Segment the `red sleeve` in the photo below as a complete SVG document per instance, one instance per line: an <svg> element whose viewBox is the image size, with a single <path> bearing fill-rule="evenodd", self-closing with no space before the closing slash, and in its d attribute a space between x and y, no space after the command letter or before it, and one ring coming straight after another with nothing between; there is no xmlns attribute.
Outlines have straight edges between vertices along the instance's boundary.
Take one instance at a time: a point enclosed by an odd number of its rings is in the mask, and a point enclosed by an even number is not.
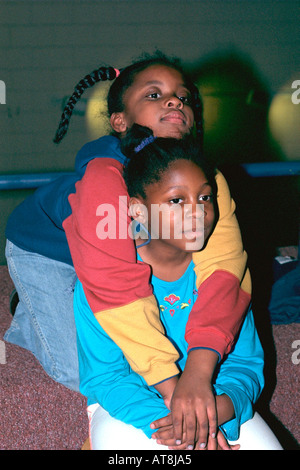
<svg viewBox="0 0 300 470"><path fill-rule="evenodd" d="M215 350L221 358L230 352L240 328L245 314L248 308L251 298L250 294L241 289L239 279L230 273L225 271L216 271L201 284L198 290L198 297L190 314L186 329L186 333L185 337L188 344L188 352L192 349L201 347Z"/></svg>
<svg viewBox="0 0 300 470"><path fill-rule="evenodd" d="M177 366L178 352L165 335L160 319L158 306L150 282L150 267L146 264L137 262L135 244L131 237L127 235L131 220L128 214L128 197L127 190L123 177L123 165L116 160L109 158L96 158L88 164L84 177L76 185L76 192L68 197L73 212L63 223L76 272L82 284L87 301L99 323L122 350L133 370L143 376L148 384L151 385L178 374Z"/></svg>
<svg viewBox="0 0 300 470"><path fill-rule="evenodd" d="M152 295L152 287L150 283L150 269L148 265L141 263L137 263L135 246L131 237L127 236L127 231L131 220L128 214L128 193L123 177L123 165L115 159L109 158L94 158L88 165L84 176L76 185L76 193L69 196L72 213L65 221L63 225L67 238L75 270L84 288L90 308L95 312L121 306Z"/></svg>

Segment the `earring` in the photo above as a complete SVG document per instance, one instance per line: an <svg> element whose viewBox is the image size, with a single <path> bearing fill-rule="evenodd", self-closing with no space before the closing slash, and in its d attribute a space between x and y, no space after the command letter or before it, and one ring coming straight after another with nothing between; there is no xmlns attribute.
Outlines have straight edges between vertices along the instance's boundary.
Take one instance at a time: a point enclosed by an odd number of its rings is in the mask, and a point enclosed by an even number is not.
<svg viewBox="0 0 300 470"><path fill-rule="evenodd" d="M145 231L146 232L148 236L148 240L147 240L143 243L141 245L137 246L137 250L138 249L150 243L151 241L151 236L149 232L145 226L142 226L144 225L140 223L138 224L139 226L139 230L141 229L141 225Z"/></svg>
<svg viewBox="0 0 300 470"><path fill-rule="evenodd" d="M142 231L144 231L147 235L148 239L143 243L140 245L136 247L138 249L150 243L151 239L151 236L147 228L140 222L133 221L132 227L133 235L134 239L136 239L138 234L139 236Z"/></svg>

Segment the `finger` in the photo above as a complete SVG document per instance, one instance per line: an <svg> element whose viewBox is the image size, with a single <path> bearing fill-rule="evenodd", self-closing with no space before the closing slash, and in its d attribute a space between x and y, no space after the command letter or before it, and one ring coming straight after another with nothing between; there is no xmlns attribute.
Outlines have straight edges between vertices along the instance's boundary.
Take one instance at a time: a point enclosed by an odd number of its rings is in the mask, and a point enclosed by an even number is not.
<svg viewBox="0 0 300 470"><path fill-rule="evenodd" d="M218 444L217 440L216 438L212 438L209 434L206 448L208 450L217 450Z"/></svg>
<svg viewBox="0 0 300 470"><path fill-rule="evenodd" d="M175 441L178 446L182 443L183 433L183 421L184 417L183 416L182 411L175 408L176 412L172 410L172 420L174 436Z"/></svg>
<svg viewBox="0 0 300 470"><path fill-rule="evenodd" d="M200 415L198 411L197 420L197 435L198 433L197 440L197 446L198 448L203 450L206 448L208 439L209 424L207 415L206 411L204 411Z"/></svg>
<svg viewBox="0 0 300 470"><path fill-rule="evenodd" d="M233 450L239 450L240 449L240 445L238 444L234 444L236 445L230 445L232 451Z"/></svg>
<svg viewBox="0 0 300 470"><path fill-rule="evenodd" d="M215 439L217 435L218 430L217 413L215 402L214 400L213 406L211 406L207 409L207 413L209 428L209 434L211 438Z"/></svg>
<svg viewBox="0 0 300 470"><path fill-rule="evenodd" d="M218 449L219 450L239 450L240 446L239 444L232 445L227 442L227 440L221 431L219 431L217 435Z"/></svg>
<svg viewBox="0 0 300 470"><path fill-rule="evenodd" d="M174 443L168 443L168 445L169 449L174 450L186 450L187 445L186 440L186 432L185 431L183 432L182 443L180 444L176 444L174 439L173 442Z"/></svg>
<svg viewBox="0 0 300 470"><path fill-rule="evenodd" d="M190 450L194 449L196 440L197 424L197 422L196 417L194 413L188 413L185 415L185 419L186 439L186 449Z"/></svg>
<svg viewBox="0 0 300 470"><path fill-rule="evenodd" d="M186 443L183 443L179 445L176 445L174 439L159 439L155 441L157 442L156 443L160 445L164 445L173 450L185 450L186 448Z"/></svg>
<svg viewBox="0 0 300 470"><path fill-rule="evenodd" d="M173 426L170 425L158 430L154 433L153 433L151 437L154 439L174 439L174 437Z"/></svg>
<svg viewBox="0 0 300 470"><path fill-rule="evenodd" d="M186 443L183 443L183 444L175 446L169 445L168 444L168 449L171 450L186 450Z"/></svg>
<svg viewBox="0 0 300 470"><path fill-rule="evenodd" d="M157 429L162 427L167 426L172 424L172 416L173 415L169 414L168 415L164 417L154 421L150 424L150 428L153 429Z"/></svg>
<svg viewBox="0 0 300 470"><path fill-rule="evenodd" d="M227 440L221 431L219 431L217 438L218 445L221 451L222 450L231 450L231 448L227 441Z"/></svg>
<svg viewBox="0 0 300 470"><path fill-rule="evenodd" d="M186 443L184 440L180 445L176 445L175 440L173 439L158 439L156 442L159 444L167 446L170 450L186 450Z"/></svg>

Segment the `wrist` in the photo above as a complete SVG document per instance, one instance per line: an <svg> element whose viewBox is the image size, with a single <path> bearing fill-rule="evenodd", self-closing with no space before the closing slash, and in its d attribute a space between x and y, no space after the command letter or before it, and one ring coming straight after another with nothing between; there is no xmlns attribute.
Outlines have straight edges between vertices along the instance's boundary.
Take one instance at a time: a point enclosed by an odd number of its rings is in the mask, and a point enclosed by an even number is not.
<svg viewBox="0 0 300 470"><path fill-rule="evenodd" d="M163 398L167 397L171 397L177 384L178 380L178 376L176 375L154 385L154 388L161 394Z"/></svg>
<svg viewBox="0 0 300 470"><path fill-rule="evenodd" d="M197 377L200 380L206 380L211 381L217 364L219 359L218 353L212 350L200 348L198 349L194 349L189 352L184 371L183 373L190 373Z"/></svg>
<svg viewBox="0 0 300 470"><path fill-rule="evenodd" d="M218 418L218 425L221 425L231 420L235 417L235 412L233 403L231 399L228 395L224 394L216 396L216 402Z"/></svg>

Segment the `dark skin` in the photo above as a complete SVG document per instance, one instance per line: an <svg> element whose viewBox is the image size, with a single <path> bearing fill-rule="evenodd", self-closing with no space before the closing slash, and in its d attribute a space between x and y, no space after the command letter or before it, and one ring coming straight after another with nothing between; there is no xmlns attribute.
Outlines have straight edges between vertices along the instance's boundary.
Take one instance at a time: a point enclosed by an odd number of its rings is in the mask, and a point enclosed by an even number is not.
<svg viewBox="0 0 300 470"><path fill-rule="evenodd" d="M111 115L110 120L112 128L121 138L126 135L127 130L135 123L149 127L156 137L174 137L179 139L192 131L194 124L194 115L190 102L190 93L180 72L171 67L157 64L151 66L137 74L132 85L126 92L123 98L124 110ZM182 390L182 379L172 378L156 386L163 397L167 407L172 410L172 415L175 420L176 439L185 442L185 447L203 444L207 439L207 432L209 432L209 438L216 440L212 436L217 432L216 409L208 377L201 382L203 388L200 392L200 381L198 389L202 407L215 410L206 413L206 420L209 424L204 424L205 419L200 423L189 424L189 431L186 435L185 429L187 420L191 423L190 417L185 419L185 414L190 412L190 408L196 404L186 392ZM174 273L178 265L184 270L184 265L188 260L185 253L181 253L177 250L176 256L180 256L174 266L171 262L172 256L167 257L167 250L165 254L169 273ZM208 363L205 350L200 353L204 356L197 365L201 373L201 364ZM210 363L211 370L209 376L213 375L216 363L215 357ZM202 430L199 437L199 429ZM155 263L154 256L152 260Z"/></svg>
<svg viewBox="0 0 300 470"><path fill-rule="evenodd" d="M153 429L160 428L152 435L158 442L168 446L173 449L205 449L214 450L218 448L227 449L231 448L222 434L217 430L219 425L233 418L234 414L233 406L230 398L225 395L215 398L212 389L212 377L218 361L218 355L213 351L206 349L196 349L189 353L185 368L180 378L174 377L157 385L156 389L162 394L166 405L171 411L169 415L153 423ZM193 163L185 160L179 160L171 165L165 172L159 182L148 186L146 190L146 200L138 197L131 199L131 204L140 209L136 215L141 223L145 223L145 211L150 221L152 204L164 204L166 209L158 226L150 227L158 237L151 240L149 244L140 248L139 252L144 262L150 264L154 275L166 281L172 281L183 275L192 258L192 250L187 249L187 240L184 233L180 239L172 236L184 211L168 214L168 207L172 208L176 205L183 205L188 204L193 208L191 216L195 221L198 216L197 205L203 204L204 212L204 237L201 241L202 245L211 232L214 221L214 208L211 196L211 190L201 169ZM166 240L162 236L165 219L170 223L170 236ZM194 240L197 246L196 234Z"/></svg>
<svg viewBox="0 0 300 470"><path fill-rule="evenodd" d="M230 446L221 432L219 430L214 437L209 434L205 418L202 422L201 413L201 409L205 416L205 411L206 387L208 400L207 405L207 410L214 409L215 404L217 412L217 424L220 425L234 418L234 409L231 399L225 394L216 397L209 407L209 402L211 399L211 382L209 378L197 373L197 365L204 355L202 350L196 350L190 352L185 368L177 385L178 389L178 395L183 401L186 407L185 412L186 419L181 441L176 434L176 424L180 427L182 423L173 417L173 413L152 423L150 427L154 429L159 429L151 436L160 444L167 445L170 449L181 450L187 449L190 450L237 450L240 445ZM188 434L194 431L193 426L194 420L193 411L196 410L196 414L200 427L199 433L196 427L195 444L188 444ZM201 446L202 440L205 445ZM201 425L205 429L201 430ZM206 440L202 439L202 434Z"/></svg>

